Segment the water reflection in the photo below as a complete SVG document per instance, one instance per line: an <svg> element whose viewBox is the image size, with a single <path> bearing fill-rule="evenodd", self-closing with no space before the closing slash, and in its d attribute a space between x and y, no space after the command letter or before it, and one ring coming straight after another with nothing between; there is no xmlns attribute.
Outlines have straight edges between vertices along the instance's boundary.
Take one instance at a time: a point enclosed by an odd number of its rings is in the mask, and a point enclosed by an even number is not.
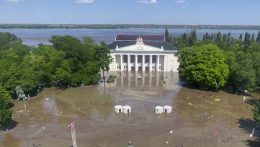
<svg viewBox="0 0 260 147"><path fill-rule="evenodd" d="M47 112L53 115L57 115L55 116L59 115L60 112L59 111L56 105L56 103L55 99L51 98L46 97L48 98L43 99L43 109L47 111L45 112Z"/></svg>
<svg viewBox="0 0 260 147"><path fill-rule="evenodd" d="M109 84L112 86L118 86L126 88L147 88L151 89L166 88L172 88L173 85L176 88L178 85L178 73L162 72L136 72L132 71L134 72L110 72L110 75L116 75L117 78L116 79L115 83Z"/></svg>

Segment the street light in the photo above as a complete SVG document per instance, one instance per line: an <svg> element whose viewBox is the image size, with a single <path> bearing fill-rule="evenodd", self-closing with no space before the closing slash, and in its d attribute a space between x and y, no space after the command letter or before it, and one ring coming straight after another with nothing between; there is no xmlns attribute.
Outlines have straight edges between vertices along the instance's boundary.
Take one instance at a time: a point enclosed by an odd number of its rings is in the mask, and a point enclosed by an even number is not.
<svg viewBox="0 0 260 147"><path fill-rule="evenodd" d="M202 120L202 129L201 136L200 147L202 147L203 143L204 129L205 121L208 117L208 113L206 112L204 113L203 113L201 118Z"/></svg>

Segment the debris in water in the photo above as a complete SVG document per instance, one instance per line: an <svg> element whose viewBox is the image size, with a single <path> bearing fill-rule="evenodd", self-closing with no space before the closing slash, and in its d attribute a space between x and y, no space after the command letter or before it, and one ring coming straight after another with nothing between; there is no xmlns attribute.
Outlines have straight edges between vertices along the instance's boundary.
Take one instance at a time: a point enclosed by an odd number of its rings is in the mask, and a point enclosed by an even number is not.
<svg viewBox="0 0 260 147"><path fill-rule="evenodd" d="M171 134L173 133L173 130L172 130L168 133Z"/></svg>
<svg viewBox="0 0 260 147"><path fill-rule="evenodd" d="M172 106L169 106L167 105L163 107L165 113L171 113L172 111Z"/></svg>
<svg viewBox="0 0 260 147"><path fill-rule="evenodd" d="M243 101L246 101L246 96L243 96Z"/></svg>
<svg viewBox="0 0 260 147"><path fill-rule="evenodd" d="M131 106L125 105L126 106L122 106L122 112L127 114L131 113Z"/></svg>
<svg viewBox="0 0 260 147"><path fill-rule="evenodd" d="M51 98L46 98L44 99L49 100Z"/></svg>
<svg viewBox="0 0 260 147"><path fill-rule="evenodd" d="M187 103L191 106L194 104L191 103Z"/></svg>
<svg viewBox="0 0 260 147"><path fill-rule="evenodd" d="M121 113L122 111L122 106L121 105L118 105L114 106L114 111L117 113Z"/></svg>
<svg viewBox="0 0 260 147"><path fill-rule="evenodd" d="M128 147L135 147L131 142L130 140L128 143Z"/></svg>
<svg viewBox="0 0 260 147"><path fill-rule="evenodd" d="M160 114L163 113L163 107L161 106L156 106L155 109L156 114Z"/></svg>
<svg viewBox="0 0 260 147"><path fill-rule="evenodd" d="M250 137L251 139L254 135L254 131L255 132L253 127L252 133L251 131Z"/></svg>
<svg viewBox="0 0 260 147"><path fill-rule="evenodd" d="M221 100L219 99L213 99L218 102Z"/></svg>

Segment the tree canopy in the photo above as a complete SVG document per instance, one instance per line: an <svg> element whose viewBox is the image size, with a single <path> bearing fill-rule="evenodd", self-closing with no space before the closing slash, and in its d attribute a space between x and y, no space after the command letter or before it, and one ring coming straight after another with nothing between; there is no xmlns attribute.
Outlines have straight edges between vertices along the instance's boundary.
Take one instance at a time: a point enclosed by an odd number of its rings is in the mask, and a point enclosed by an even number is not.
<svg viewBox="0 0 260 147"><path fill-rule="evenodd" d="M225 62L225 56L223 52L215 45L211 44L207 44L209 45L205 45L198 47L191 47L185 48L180 51L180 63L179 72L181 79L185 80L190 85L206 89L218 89L224 87L227 82L228 77L229 73L228 65Z"/></svg>
<svg viewBox="0 0 260 147"><path fill-rule="evenodd" d="M8 91L6 91L1 85L0 87L0 124L4 126L8 125L11 122L12 116L13 111L9 109L12 107L11 97Z"/></svg>
<svg viewBox="0 0 260 147"><path fill-rule="evenodd" d="M210 62L209 58L214 56L207 56L211 53L205 53L210 49L204 45L208 45L214 48L218 47L218 50L223 53L224 61L228 67L229 72L227 80L224 88L235 90L249 90L253 91L255 90L259 90L260 86L260 31L256 34L245 33L244 35L240 34L238 38L231 37L231 33L222 33L220 32L211 34L206 32L203 36L201 40L197 38L196 30L193 30L189 33L184 33L181 35L176 37L174 34L169 34L168 30L166 33L168 37L167 41L172 44L176 46L179 50L181 54L181 65L179 70L181 78L185 81L190 82L195 86L199 88L205 88L205 85L203 86L197 83L194 83L194 73L196 76L198 72L198 68L205 69L209 73L212 71L208 68L200 66ZM212 88L212 85L204 81L208 88ZM190 74L185 70L189 68ZM185 67L187 63L190 67ZM202 56L198 56L199 53ZM201 52L202 49L203 55ZM202 78L201 80L206 78Z"/></svg>
<svg viewBox="0 0 260 147"><path fill-rule="evenodd" d="M89 38L85 38L80 40L71 36L54 36L50 39L51 45L40 45L36 47L29 47L22 44L21 40L14 35L9 33L0 33L0 84L11 93L13 97L18 97L15 93L15 87L19 86L22 88L26 95L30 96L35 95L43 88L53 86L64 88L71 86L78 86L84 84L84 85L95 84L100 80L100 70L104 71L109 70L109 65L112 60L110 56L110 51L105 43L98 44Z"/></svg>

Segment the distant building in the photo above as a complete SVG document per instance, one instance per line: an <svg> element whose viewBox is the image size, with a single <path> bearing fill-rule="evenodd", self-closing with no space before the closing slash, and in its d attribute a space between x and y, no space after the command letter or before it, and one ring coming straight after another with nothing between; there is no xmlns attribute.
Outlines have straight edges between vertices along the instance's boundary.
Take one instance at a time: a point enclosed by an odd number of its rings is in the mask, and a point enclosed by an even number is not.
<svg viewBox="0 0 260 147"><path fill-rule="evenodd" d="M109 45L109 47L111 50L111 55L114 61L110 65L110 70L113 71L168 71L177 72L179 65L177 53L177 48L173 46L165 41L165 35L117 35L114 42Z"/></svg>

